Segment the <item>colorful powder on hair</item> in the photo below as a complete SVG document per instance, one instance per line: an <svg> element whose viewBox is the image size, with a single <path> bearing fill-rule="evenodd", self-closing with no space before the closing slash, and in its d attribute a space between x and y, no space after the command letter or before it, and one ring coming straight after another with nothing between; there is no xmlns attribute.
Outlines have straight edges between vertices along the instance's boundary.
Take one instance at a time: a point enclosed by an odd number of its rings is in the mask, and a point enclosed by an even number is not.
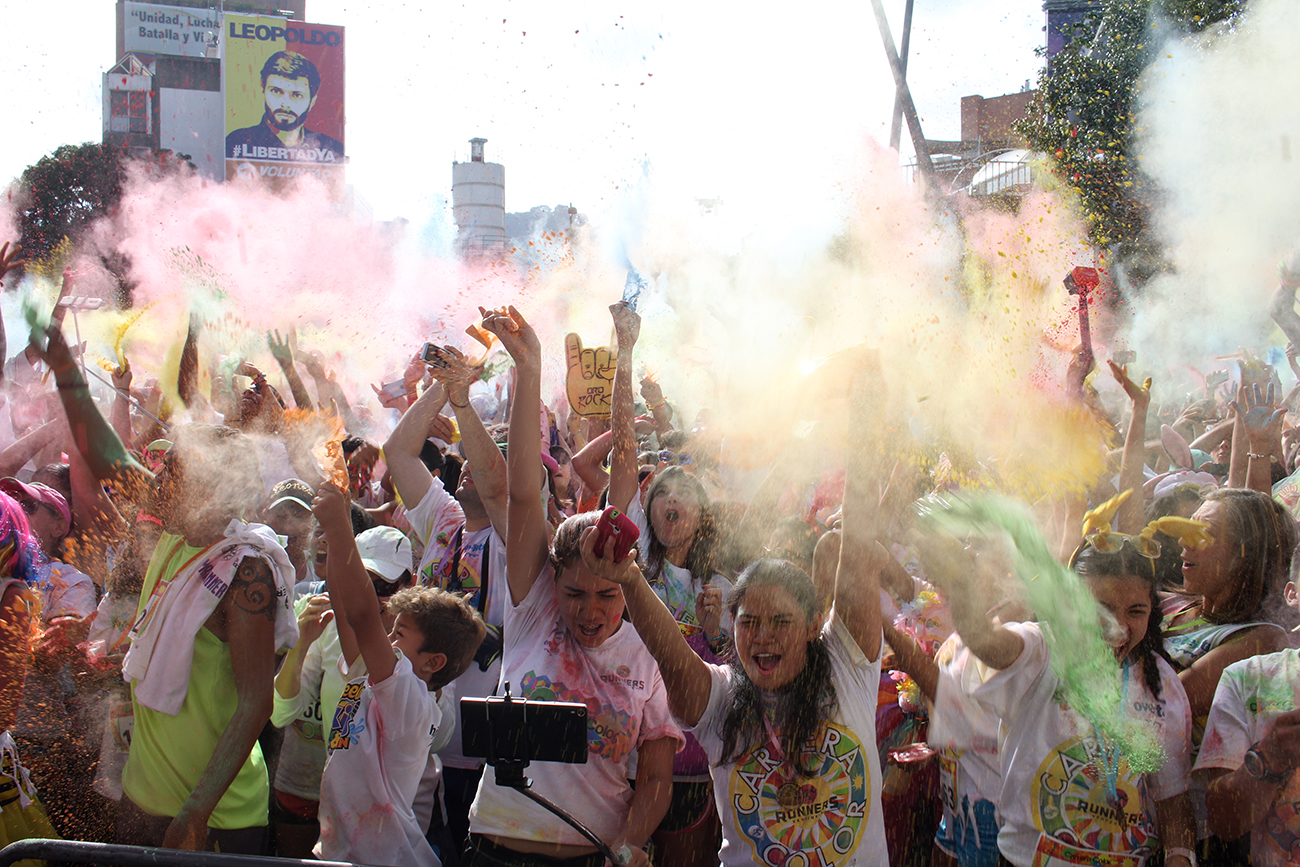
<svg viewBox="0 0 1300 867"><path fill-rule="evenodd" d="M1060 690L1072 709L1095 728L1102 740L1115 745L1136 774L1150 772L1162 767L1165 759L1154 732L1125 714L1122 673L1114 653L1103 637L1100 606L1081 578L1054 558L1028 511L1021 504L993 495L973 496L950 496L926 500L921 508L922 518L937 530L962 538L1006 532L1014 547L1014 566L1026 603L1043 627L1052 669L1061 685Z"/></svg>

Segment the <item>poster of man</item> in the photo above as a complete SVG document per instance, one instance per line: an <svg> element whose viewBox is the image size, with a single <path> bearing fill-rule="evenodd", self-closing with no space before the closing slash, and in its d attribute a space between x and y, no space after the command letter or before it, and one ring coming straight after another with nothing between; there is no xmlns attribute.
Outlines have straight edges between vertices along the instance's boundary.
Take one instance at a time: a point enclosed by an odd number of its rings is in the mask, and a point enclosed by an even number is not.
<svg viewBox="0 0 1300 867"><path fill-rule="evenodd" d="M340 181L344 155L344 28L312 24L272 17L226 14L224 33L226 41L224 62L227 177L293 178L309 174L332 184Z"/></svg>

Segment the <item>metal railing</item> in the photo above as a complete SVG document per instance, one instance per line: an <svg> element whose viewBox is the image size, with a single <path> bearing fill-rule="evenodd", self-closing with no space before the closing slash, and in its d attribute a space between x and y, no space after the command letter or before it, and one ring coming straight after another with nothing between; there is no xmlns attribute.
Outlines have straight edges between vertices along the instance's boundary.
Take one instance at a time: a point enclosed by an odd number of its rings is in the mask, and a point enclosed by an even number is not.
<svg viewBox="0 0 1300 867"><path fill-rule="evenodd" d="M0 867L9 867L19 861L30 859L123 867L229 867L359 867L349 862L338 862L241 855L214 852L181 850L88 842L33 838L12 843L0 850Z"/></svg>

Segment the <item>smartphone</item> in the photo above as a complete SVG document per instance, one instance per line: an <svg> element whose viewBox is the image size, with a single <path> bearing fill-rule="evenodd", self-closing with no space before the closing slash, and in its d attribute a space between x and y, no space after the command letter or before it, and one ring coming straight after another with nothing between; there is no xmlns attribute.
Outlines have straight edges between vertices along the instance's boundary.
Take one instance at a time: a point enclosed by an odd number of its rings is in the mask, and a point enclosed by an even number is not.
<svg viewBox="0 0 1300 867"><path fill-rule="evenodd" d="M485 698L465 697L460 699L461 718L460 729L463 734L463 751L466 756L487 758L491 762L503 760L546 761L569 763L586 763L589 750L587 707L582 703L542 701L493 696Z"/></svg>
<svg viewBox="0 0 1300 867"><path fill-rule="evenodd" d="M607 542L612 540L614 547L614 558L617 563L626 558L639 537L639 531L635 523L618 509L612 505L605 510L596 526L597 535L593 551L599 557L603 557Z"/></svg>
<svg viewBox="0 0 1300 867"><path fill-rule="evenodd" d="M381 385L381 391L387 398L398 398L407 395L407 387L404 381L400 380L395 380Z"/></svg>
<svg viewBox="0 0 1300 867"><path fill-rule="evenodd" d="M1112 359L1115 363L1122 366L1133 363L1136 359L1136 352L1132 350L1117 351L1113 354Z"/></svg>
<svg viewBox="0 0 1300 867"><path fill-rule="evenodd" d="M420 360L430 366L442 369L446 369L449 366L446 360L444 351L435 344L431 342L425 342L421 349L419 355Z"/></svg>

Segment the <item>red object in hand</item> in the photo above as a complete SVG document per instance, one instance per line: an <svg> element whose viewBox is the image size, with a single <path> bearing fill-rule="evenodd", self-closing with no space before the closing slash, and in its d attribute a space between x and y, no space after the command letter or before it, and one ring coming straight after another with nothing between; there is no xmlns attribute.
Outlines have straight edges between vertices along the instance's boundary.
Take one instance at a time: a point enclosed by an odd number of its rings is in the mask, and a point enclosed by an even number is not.
<svg viewBox="0 0 1300 867"><path fill-rule="evenodd" d="M925 761L936 755L937 751L925 743L913 743L905 748L899 749L890 749L888 758L901 765L911 764Z"/></svg>
<svg viewBox="0 0 1300 867"><path fill-rule="evenodd" d="M611 506L605 510L596 526L597 536L593 548L596 557L603 557L605 553L606 543L612 539L614 546L614 561L619 562L626 558L639 537L639 530L633 521L615 507Z"/></svg>
<svg viewBox="0 0 1300 867"><path fill-rule="evenodd" d="M1087 293L1096 288L1100 281L1099 272L1094 268L1082 266L1075 266L1066 278L1067 287L1071 289L1071 294L1082 293Z"/></svg>

